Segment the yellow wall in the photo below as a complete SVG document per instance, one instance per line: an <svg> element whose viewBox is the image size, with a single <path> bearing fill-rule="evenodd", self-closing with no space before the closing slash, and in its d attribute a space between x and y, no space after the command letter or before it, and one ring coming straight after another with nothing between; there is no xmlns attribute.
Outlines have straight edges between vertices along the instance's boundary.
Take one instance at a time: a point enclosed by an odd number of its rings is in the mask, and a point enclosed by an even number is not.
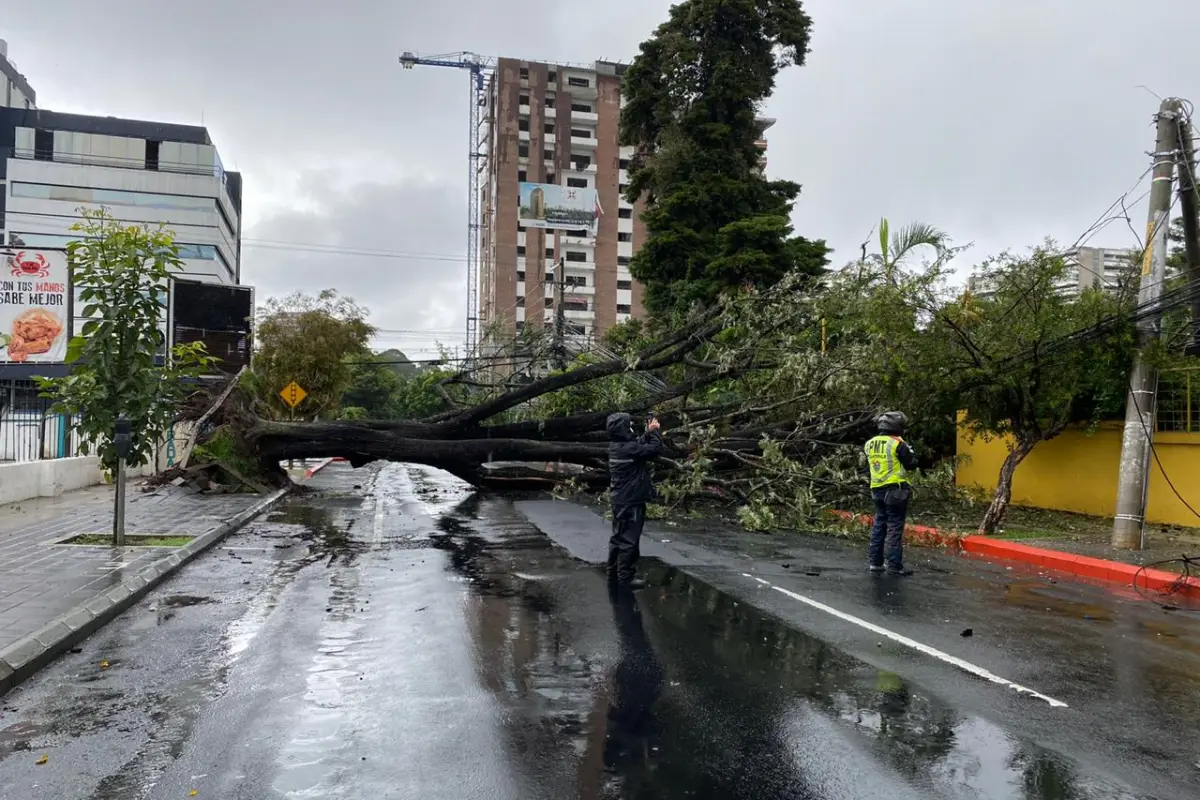
<svg viewBox="0 0 1200 800"><path fill-rule="evenodd" d="M1121 423L1105 424L1090 436L1081 430L1068 430L1055 439L1038 444L1015 472L1012 500L1013 504L1111 517L1114 512L1122 428ZM1166 473L1187 502L1200 512L1200 433L1156 433L1155 447ZM1001 465L1008 452L1005 440L997 438L987 441L977 438L972 441L960 427L957 448L958 454L964 457L957 468L956 481L960 487L979 486L989 491L994 490ZM1156 464L1152 464L1148 496L1147 521L1155 523L1199 527L1200 521L1173 493Z"/></svg>

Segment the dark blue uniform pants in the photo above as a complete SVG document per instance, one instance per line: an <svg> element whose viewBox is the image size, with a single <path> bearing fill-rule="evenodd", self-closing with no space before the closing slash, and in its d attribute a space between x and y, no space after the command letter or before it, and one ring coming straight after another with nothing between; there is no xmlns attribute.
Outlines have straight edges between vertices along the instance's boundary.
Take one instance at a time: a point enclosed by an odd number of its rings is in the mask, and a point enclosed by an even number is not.
<svg viewBox="0 0 1200 800"><path fill-rule="evenodd" d="M640 556L640 540L646 517L646 504L635 504L622 506L613 506L612 534L609 542L608 575L610 580L626 583L635 577L636 564Z"/></svg>
<svg viewBox="0 0 1200 800"><path fill-rule="evenodd" d="M897 570L903 569L903 534L907 517L909 489L907 485L895 485L872 490L875 507L874 519L869 548L869 562L872 567L880 568L884 567L885 551L888 569Z"/></svg>

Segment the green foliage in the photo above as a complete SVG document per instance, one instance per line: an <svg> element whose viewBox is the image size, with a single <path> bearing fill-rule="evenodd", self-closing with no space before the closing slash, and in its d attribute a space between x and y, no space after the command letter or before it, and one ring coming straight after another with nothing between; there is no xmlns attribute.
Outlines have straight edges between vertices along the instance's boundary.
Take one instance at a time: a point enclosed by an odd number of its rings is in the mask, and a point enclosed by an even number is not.
<svg viewBox="0 0 1200 800"><path fill-rule="evenodd" d="M710 304L724 291L749 286L769 286L793 270L815 276L825 268L827 249L824 243L794 236L790 220L792 205L801 188L790 181L768 181L759 169L761 131L756 112L773 90L778 70L803 63L808 49L810 21L798 0L686 0L672 7L669 19L645 43L624 76L620 144L634 147L627 198L645 200L648 237L630 262L631 273L646 286L645 307L660 320L685 313L695 303Z"/></svg>
<svg viewBox="0 0 1200 800"><path fill-rule="evenodd" d="M633 401L642 397L645 392L645 385L629 373L620 373L542 395L531 410L531 415L538 419L551 419L601 409L623 409ZM605 360L590 353L583 353L575 358L567 367L567 372ZM550 374L562 374L559 370Z"/></svg>
<svg viewBox="0 0 1200 800"><path fill-rule="evenodd" d="M996 278L995 295L986 299L963 298L946 306L930 327L927 369L935 375L935 385L954 389L961 407L967 410L965 424L976 434L1009 434L1019 441L1031 443L1052 438L1073 422L1091 423L1114 414L1124 405L1134 342L1132 325L1121 324L1107 330L1097 328L1129 311L1120 298L1093 288L1076 297L1055 292L1054 284L1063 278L1068 268L1050 242L1021 257L1005 253L984 265ZM1096 328L1098 335L1078 335Z"/></svg>
<svg viewBox="0 0 1200 800"><path fill-rule="evenodd" d="M348 359L350 366L349 383L341 398L342 419L394 419L397 415L395 404L404 381L397 372L392 369L391 359L382 355L359 356Z"/></svg>
<svg viewBox="0 0 1200 800"><path fill-rule="evenodd" d="M208 436L203 443L196 445L191 461L194 464L221 462L235 470L242 475L251 478L261 472L261 467L254 455L247 450L243 440L225 425L219 427ZM227 479L231 483L240 483L240 479L230 474ZM248 487L242 487L247 491L253 491Z"/></svg>
<svg viewBox="0 0 1200 800"><path fill-rule="evenodd" d="M394 401L394 419L417 420L442 412L450 410L451 406L436 388L438 383L454 374L447 369L421 369L410 378L401 380Z"/></svg>
<svg viewBox="0 0 1200 800"><path fill-rule="evenodd" d="M83 219L71 227L81 238L68 244L68 257L81 308L75 314L88 319L68 345L67 361L76 365L69 375L59 378L36 378L44 396L55 399L55 411L79 415L82 453L97 452L106 471L114 469L118 459L112 438L117 418L123 416L131 422L132 450L126 462L136 467L148 462L156 446L164 440L172 424L177 404L195 388L194 379L213 370L216 360L207 355L201 343L175 345L161 367L154 362L166 343L159 323L164 319L171 275L183 266L172 234L165 229L123 225L105 210L81 210Z"/></svg>
<svg viewBox="0 0 1200 800"><path fill-rule="evenodd" d="M371 358L367 345L375 330L366 320L369 312L351 299L340 296L336 290L327 289L314 296L298 292L281 299L270 298L260 311L256 335L257 346L252 365L258 379L252 383L260 403L277 419L288 419L294 414L278 395L281 390L295 380L307 393L307 397L294 411L297 419L311 419L321 416L336 416L340 404L353 379L352 360Z"/></svg>

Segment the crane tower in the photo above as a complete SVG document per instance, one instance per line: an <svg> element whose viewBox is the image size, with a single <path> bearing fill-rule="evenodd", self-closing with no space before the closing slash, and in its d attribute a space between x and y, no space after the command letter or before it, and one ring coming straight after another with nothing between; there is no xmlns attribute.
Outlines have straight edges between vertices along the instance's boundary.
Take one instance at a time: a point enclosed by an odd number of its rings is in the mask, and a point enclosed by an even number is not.
<svg viewBox="0 0 1200 800"><path fill-rule="evenodd" d="M487 81L495 67L495 60L469 52L461 52L433 55L422 55L405 50L398 59L404 69L410 69L417 65L463 69L469 72L468 167L467 311L466 330L466 346L469 357L474 357L478 344L480 259L483 226L482 214L481 176L488 166L488 133L484 111L488 107Z"/></svg>

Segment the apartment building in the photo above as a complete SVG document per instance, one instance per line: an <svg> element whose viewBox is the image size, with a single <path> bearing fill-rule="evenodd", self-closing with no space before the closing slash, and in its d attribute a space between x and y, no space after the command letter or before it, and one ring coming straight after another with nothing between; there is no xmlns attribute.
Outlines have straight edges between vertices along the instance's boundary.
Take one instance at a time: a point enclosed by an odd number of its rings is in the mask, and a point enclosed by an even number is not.
<svg viewBox="0 0 1200 800"><path fill-rule="evenodd" d="M0 107L5 107L29 109L36 107L36 94L25 77L8 58L8 46L6 40L0 39L0 100Z"/></svg>
<svg viewBox="0 0 1200 800"><path fill-rule="evenodd" d="M553 325L557 310L556 270L563 270L562 309L568 335L584 341L598 337L615 324L644 315L642 286L629 273L630 260L647 235L641 220L642 204L630 204L624 198L632 149L619 146L622 76L626 65L600 60L589 66L552 64L500 58L488 85L487 170L481 197L480 331L486 351L503 347L526 327L539 328ZM562 206L578 203L562 222L539 223L552 194ZM764 133L775 121L763 119L759 122Z"/></svg>
<svg viewBox="0 0 1200 800"><path fill-rule="evenodd" d="M1099 288L1109 291L1113 291L1123 286L1135 285L1138 253L1134 250L1079 247L1065 256L1066 270L1054 287L1056 293L1064 295L1078 295L1090 288ZM968 288L975 296L988 297L994 292L995 277L988 273L975 273L968 278Z"/></svg>

